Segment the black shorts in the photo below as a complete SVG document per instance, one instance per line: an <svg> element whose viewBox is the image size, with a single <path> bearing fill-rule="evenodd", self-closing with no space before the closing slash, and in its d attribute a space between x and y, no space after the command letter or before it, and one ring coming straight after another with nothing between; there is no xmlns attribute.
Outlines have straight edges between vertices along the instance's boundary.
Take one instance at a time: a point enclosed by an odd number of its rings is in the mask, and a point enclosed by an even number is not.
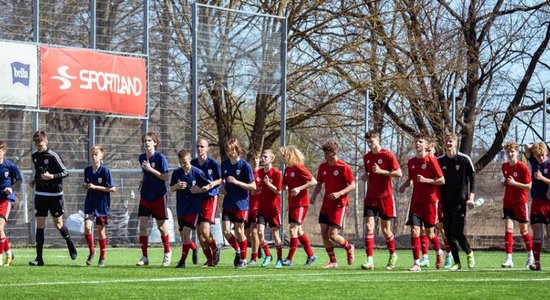
<svg viewBox="0 0 550 300"><path fill-rule="evenodd" d="M383 220L390 220L395 218L393 217L389 217L384 215L380 213L380 211L378 207L370 206L366 206L365 204L363 214L364 219L366 217L378 217Z"/></svg>
<svg viewBox="0 0 550 300"><path fill-rule="evenodd" d="M265 226L269 225L270 228L275 228L280 227L280 225L272 222L267 219L267 218L262 215L259 215L257 219L257 224L260 224Z"/></svg>
<svg viewBox="0 0 550 300"><path fill-rule="evenodd" d="M108 225L108 217L98 217L94 214L85 214L84 219L87 220L94 221L95 219L95 224L98 225L104 225L102 226Z"/></svg>
<svg viewBox="0 0 550 300"><path fill-rule="evenodd" d="M409 213L408 219L406 223L407 226L416 226L420 227L423 226L426 228L430 228L435 227L435 224L425 224L423 220L418 216L412 213Z"/></svg>
<svg viewBox="0 0 550 300"><path fill-rule="evenodd" d="M47 217L49 211L52 217L56 218L61 217L64 213L64 205L63 196L49 196L35 195L35 217Z"/></svg>

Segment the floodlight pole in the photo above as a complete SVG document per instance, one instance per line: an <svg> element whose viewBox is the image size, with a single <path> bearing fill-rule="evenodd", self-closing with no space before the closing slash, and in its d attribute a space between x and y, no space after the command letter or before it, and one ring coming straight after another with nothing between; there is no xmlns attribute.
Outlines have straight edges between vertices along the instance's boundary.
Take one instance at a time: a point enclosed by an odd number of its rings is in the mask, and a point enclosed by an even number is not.
<svg viewBox="0 0 550 300"><path fill-rule="evenodd" d="M451 92L452 106L451 125L452 123L452 133L455 134L456 132L456 104L455 89L453 88Z"/></svg>
<svg viewBox="0 0 550 300"><path fill-rule="evenodd" d="M285 17L281 23L281 85L280 89L281 109L280 113L281 115L281 127L280 146L282 147L286 146L286 126L287 106L286 102L287 82L286 78L287 76L287 67L286 63L287 59L287 18ZM281 193L281 207L285 207L285 198L283 193ZM284 241L285 230L280 230L280 236L282 241ZM280 165L280 169L284 173L284 164L281 159ZM281 216L281 228L284 228L284 216ZM282 209L280 214L284 214L284 209Z"/></svg>
<svg viewBox="0 0 550 300"><path fill-rule="evenodd" d="M198 96L198 67L197 69L198 61L198 53L197 36L198 26L197 3L193 1L192 8L192 51L191 74L191 113L192 117L191 134L191 147L192 157L194 158L197 156L196 151L196 145L198 134L198 124L197 108Z"/></svg>
<svg viewBox="0 0 550 300"><path fill-rule="evenodd" d="M543 114L542 137L544 143L546 144L547 140L546 136L547 126L547 116L546 118L547 112L547 98L546 89L543 89L543 110L542 108Z"/></svg>
<svg viewBox="0 0 550 300"><path fill-rule="evenodd" d="M143 133L147 133L149 130L149 82L149 34L148 28L149 20L149 0L143 0L143 47L142 51L146 56L146 86L146 115L147 117L143 120L143 124L142 129L143 129Z"/></svg>
<svg viewBox="0 0 550 300"><path fill-rule="evenodd" d="M96 30L97 25L96 6L96 0L89 0L90 25L89 41L89 45L90 49L97 49ZM88 116L88 148L86 152L87 154L88 165L92 164L91 156L89 152L91 148L95 145L96 133L96 116Z"/></svg>

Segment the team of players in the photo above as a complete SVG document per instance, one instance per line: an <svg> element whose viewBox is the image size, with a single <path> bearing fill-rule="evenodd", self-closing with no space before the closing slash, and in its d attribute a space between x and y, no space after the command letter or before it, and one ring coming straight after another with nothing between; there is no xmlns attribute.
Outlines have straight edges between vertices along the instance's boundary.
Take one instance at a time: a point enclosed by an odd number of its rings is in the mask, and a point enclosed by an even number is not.
<svg viewBox="0 0 550 300"><path fill-rule="evenodd" d="M306 266L311 265L317 258L302 227L310 203L314 204L324 185L324 194L318 221L324 246L330 260L324 268L338 268L333 244L337 244L346 250L348 265L355 260L354 246L340 234L348 205L348 193L356 188L350 166L337 157L338 145L331 140L322 145L325 160L319 167L316 178L303 166L304 155L294 146L281 147L280 152L286 166L284 174L274 167L275 154L270 150L264 151L260 158L256 151L248 152L247 161L241 159L241 147L237 139L230 139L224 147L229 158L220 165L208 155L208 141L200 138L197 142L197 158L192 160L189 150L179 150L178 157L180 167L173 172L170 181L170 191L176 193L176 212L182 243L182 254L176 267L185 269L188 252L193 250L193 264L197 263L197 246L190 237L195 229L207 261L203 267L213 267L219 263L220 251L210 232L210 226L215 223L219 193L223 194L222 229L224 236L235 251L234 267L242 269L257 263L260 246L266 254L261 266L266 267L273 259L264 235L266 224L270 227L277 254L275 267L292 266L297 246L301 243L307 255ZM449 253L445 267L454 270L462 269L458 247L465 251L469 268L475 267L475 258L464 233L466 210L474 207L475 181L474 168L470 158L457 150L457 136L449 133L445 138L445 154L436 159L428 150L434 148L428 136L420 135L415 139L416 155L408 161L408 177L398 190L403 193L409 186L413 187L407 223L411 228L411 242L414 260L410 271L421 271L421 232L425 232L436 253L436 268L443 268L443 254L435 227L440 226ZM541 270L540 259L542 224L550 225L550 202L547 148L544 143L526 144L526 155L531 166L531 171L517 158L519 145L509 141L504 146L508 161L502 165L505 193L503 202L506 260L501 267L512 267L513 219L518 222L528 255L526 267L532 270ZM402 177L402 172L394 154L380 146L380 134L371 130L365 137L370 151L363 156L365 173L361 178L368 183L364 206L366 264L361 265L362 269L374 269L373 249L375 217L379 217L389 254L386 270L395 269L397 258L391 220L397 216L391 179ZM36 259L28 263L32 266L44 266L43 253L45 219L49 211L57 228L66 242L71 259L76 259L77 253L67 228L63 223L63 198L62 179L69 174L58 154L47 147L48 141L45 132L39 131L32 137L37 150L32 154L34 176L31 185L35 189L36 228ZM170 266L172 254L165 222L168 218L166 182L169 178L167 158L155 150L160 142L156 133L150 132L141 136L145 152L138 157L143 173L138 214L140 222L140 239L142 255L136 266L148 265L148 223L151 216L155 218L164 248L163 266ZM110 193L117 191L108 168L101 164L104 149L95 145L91 150L93 165L85 169L83 186L87 191L85 202L85 235L89 253L86 264L91 265L95 256L92 222L96 223L100 253L98 267L105 267L107 238L105 232L110 204ZM4 229L15 200L13 186L22 178L16 165L4 158L8 145L0 141L0 174L4 175L2 179L0 209L0 264L9 265L13 258ZM288 256L283 260L280 236L281 218L280 194L284 187L288 190L290 243ZM530 188L533 200L531 216L528 215L527 193ZM535 239L531 239L527 226L530 218ZM307 188L315 186L309 202ZM250 245L252 249L251 259L247 262L247 251Z"/></svg>

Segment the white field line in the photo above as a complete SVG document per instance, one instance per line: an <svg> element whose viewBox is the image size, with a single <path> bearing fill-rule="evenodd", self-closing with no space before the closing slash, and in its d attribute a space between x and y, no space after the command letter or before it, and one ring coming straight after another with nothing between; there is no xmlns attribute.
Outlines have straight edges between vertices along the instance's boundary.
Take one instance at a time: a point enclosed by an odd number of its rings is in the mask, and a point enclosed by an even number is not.
<svg viewBox="0 0 550 300"><path fill-rule="evenodd" d="M49 286L62 285L99 284L103 285L108 284L133 283L144 282L182 282L191 281L236 280L241 281L249 279L250 280L261 278L268 278L269 280L286 281L296 281L296 277L302 277L302 281L309 277L311 282L338 281L392 282L440 282L442 279L432 278L425 278L421 276L418 278L397 278L390 276L386 278L375 278L371 276L363 276L368 274L364 272L329 272L298 274L293 274L289 276L289 274L240 274L230 275L208 276L175 277L163 278L150 278L109 280L111 279L100 280L70 281L46 282L12 283L4 283L0 284L0 288L5 287ZM550 278L459 278L444 278L445 282L466 282L470 283L475 282L545 282L550 281ZM411 272L403 271L389 272L386 274L412 274ZM358 276L352 279L344 276L349 276L353 275ZM418 274L427 273L425 272L419 272ZM379 273L371 273L373 274L382 275Z"/></svg>

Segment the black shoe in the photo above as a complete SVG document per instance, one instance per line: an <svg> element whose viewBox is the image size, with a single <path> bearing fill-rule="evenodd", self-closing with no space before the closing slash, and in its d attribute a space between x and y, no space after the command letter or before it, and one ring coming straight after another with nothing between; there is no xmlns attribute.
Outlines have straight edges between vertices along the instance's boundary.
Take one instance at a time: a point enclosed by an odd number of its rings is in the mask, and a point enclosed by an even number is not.
<svg viewBox="0 0 550 300"><path fill-rule="evenodd" d="M37 259L33 261L30 261L29 264L31 266L44 266L44 261L41 259Z"/></svg>
<svg viewBox="0 0 550 300"><path fill-rule="evenodd" d="M176 267L177 268L184 268L186 267L185 262L186 261L179 261Z"/></svg>
<svg viewBox="0 0 550 300"><path fill-rule="evenodd" d="M192 262L195 266L198 262L198 258L197 251L198 253L197 249L193 250L192 251Z"/></svg>
<svg viewBox="0 0 550 300"><path fill-rule="evenodd" d="M239 265L240 259L240 253L238 252L235 253L234 262L234 267L237 267L238 263Z"/></svg>
<svg viewBox="0 0 550 300"><path fill-rule="evenodd" d="M66 241L68 250L69 250L70 257L73 261L74 260L77 258L77 251L72 240L68 237Z"/></svg>
<svg viewBox="0 0 550 300"><path fill-rule="evenodd" d="M92 265L94 257L95 257L95 252L89 254L87 259L86 261L86 265L90 266L91 265Z"/></svg>

